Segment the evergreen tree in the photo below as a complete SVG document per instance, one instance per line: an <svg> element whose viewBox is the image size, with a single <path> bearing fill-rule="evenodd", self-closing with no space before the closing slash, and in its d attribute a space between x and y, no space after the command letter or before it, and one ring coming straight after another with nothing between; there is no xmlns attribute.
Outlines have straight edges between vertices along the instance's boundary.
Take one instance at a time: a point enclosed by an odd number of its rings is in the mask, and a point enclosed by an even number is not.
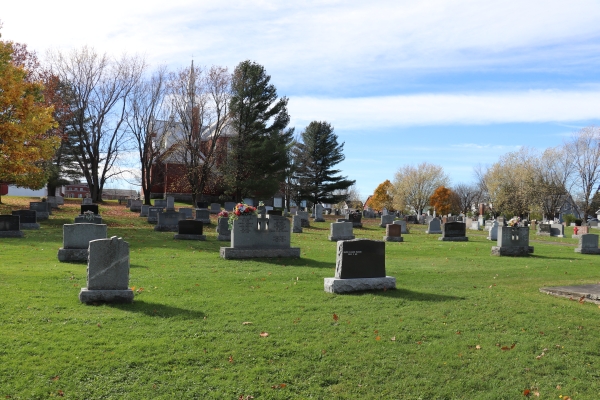
<svg viewBox="0 0 600 400"><path fill-rule="evenodd" d="M236 201L240 201L245 197L252 196L267 198L276 193L284 179L291 160L287 150L292 140L293 129L286 129L290 119L287 110L287 97L278 99L275 86L269 83L270 79L262 65L249 61L243 61L235 69L232 79L232 95L230 103L231 120L230 126L237 135L230 139L227 159L221 166L226 192L234 197Z"/></svg>
<svg viewBox="0 0 600 400"><path fill-rule="evenodd" d="M294 153L297 170L297 176L300 183L299 187L300 197L315 204L321 202L335 204L344 199L342 195L333 194L337 190L345 190L356 182L345 177L338 175L341 171L332 168L344 160L343 149L344 143L338 145L337 136L329 123L313 121L308 126L301 134L302 142L297 144Z"/></svg>

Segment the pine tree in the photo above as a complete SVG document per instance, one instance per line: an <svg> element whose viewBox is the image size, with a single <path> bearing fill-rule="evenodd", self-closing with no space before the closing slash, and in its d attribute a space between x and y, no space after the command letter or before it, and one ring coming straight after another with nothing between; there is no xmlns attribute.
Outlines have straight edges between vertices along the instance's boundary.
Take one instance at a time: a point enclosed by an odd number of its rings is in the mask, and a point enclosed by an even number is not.
<svg viewBox="0 0 600 400"><path fill-rule="evenodd" d="M278 99L275 86L270 83L270 76L266 74L264 67L251 61L245 61L236 66L232 79L232 96L230 104L231 126L236 135L230 139L227 161L220 166L227 193L234 196L236 201L241 201L244 197L253 196L264 198L270 197L278 191L281 183L285 180L286 171L290 163L287 149L292 140L293 130L286 128L290 120L287 110L287 97Z"/></svg>
<svg viewBox="0 0 600 400"><path fill-rule="evenodd" d="M347 189L356 182L338 174L342 171L332 168L344 160L343 149L344 143L339 144L333 128L329 123L312 121L301 134L302 142L297 144L294 153L297 170L296 174L300 183L299 187L300 197L315 204L320 202L334 204L344 199L342 195L335 195L334 191Z"/></svg>

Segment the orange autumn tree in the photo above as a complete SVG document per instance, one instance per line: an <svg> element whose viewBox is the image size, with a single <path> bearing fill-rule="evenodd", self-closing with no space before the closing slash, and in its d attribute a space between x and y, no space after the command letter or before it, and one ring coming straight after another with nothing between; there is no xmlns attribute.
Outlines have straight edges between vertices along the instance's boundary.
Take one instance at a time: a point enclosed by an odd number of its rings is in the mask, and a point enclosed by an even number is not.
<svg viewBox="0 0 600 400"><path fill-rule="evenodd" d="M434 207L435 210L438 214L445 215L452 211L456 203L455 199L456 197L452 190L443 186L439 186L432 195L429 200L430 206Z"/></svg>
<svg viewBox="0 0 600 400"><path fill-rule="evenodd" d="M368 204L371 209L376 210L381 210L386 207L389 211L394 211L393 204L393 192L394 188L392 184L388 179L378 186L375 190L373 195L369 200Z"/></svg>

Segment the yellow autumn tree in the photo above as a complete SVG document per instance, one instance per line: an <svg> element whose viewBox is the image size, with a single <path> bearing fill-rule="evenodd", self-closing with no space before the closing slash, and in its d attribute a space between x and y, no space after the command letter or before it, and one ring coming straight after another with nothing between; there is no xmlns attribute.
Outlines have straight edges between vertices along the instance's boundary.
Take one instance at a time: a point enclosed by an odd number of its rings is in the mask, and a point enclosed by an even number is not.
<svg viewBox="0 0 600 400"><path fill-rule="evenodd" d="M394 211L393 204L393 193L394 187L390 181L387 180L377 186L372 197L369 200L369 207L375 210L381 210L386 207L390 211Z"/></svg>
<svg viewBox="0 0 600 400"><path fill-rule="evenodd" d="M456 202L455 200L455 196L451 189L447 188L444 186L439 186L432 195L429 200L430 205L434 208L436 212L442 215L448 214L454 207Z"/></svg>
<svg viewBox="0 0 600 400"><path fill-rule="evenodd" d="M56 125L52 115L53 108L44 104L42 94L43 84L27 79L27 72L24 68L13 63L13 45L9 42L0 41L0 183L13 184L34 189L40 189L45 184L47 176L47 161L51 159L59 143L59 138L49 130Z"/></svg>

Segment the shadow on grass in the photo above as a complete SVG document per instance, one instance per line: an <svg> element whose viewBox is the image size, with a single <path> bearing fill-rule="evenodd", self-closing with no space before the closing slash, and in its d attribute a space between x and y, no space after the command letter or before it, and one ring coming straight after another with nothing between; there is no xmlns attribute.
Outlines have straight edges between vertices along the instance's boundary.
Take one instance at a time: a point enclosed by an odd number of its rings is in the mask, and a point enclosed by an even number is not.
<svg viewBox="0 0 600 400"><path fill-rule="evenodd" d="M257 258L251 260L258 261L264 263L275 265L290 267L298 267L321 268L327 268L331 269L335 268L335 262L324 262L310 259L306 258Z"/></svg>
<svg viewBox="0 0 600 400"><path fill-rule="evenodd" d="M534 254L530 254L529 257L536 258L544 259L557 260L571 260L574 258L572 257L566 257L548 256L538 255ZM573 252L573 255L577 255L578 253Z"/></svg>
<svg viewBox="0 0 600 400"><path fill-rule="evenodd" d="M155 317L165 318L178 317L186 319L203 319L205 315L203 312L190 310L156 303L146 302L142 300L133 299L135 301L131 304L107 304L108 306L125 311L140 313L150 316Z"/></svg>
<svg viewBox="0 0 600 400"><path fill-rule="evenodd" d="M312 230L322 231L326 231L330 229L326 228L321 228L314 226L311 225L310 227L303 227L303 229Z"/></svg>
<svg viewBox="0 0 600 400"><path fill-rule="evenodd" d="M386 297L397 298L416 301L439 302L454 301L465 300L465 298L461 297L429 293L418 292L400 288L400 289L382 291L384 290L375 290L343 294L346 296L355 296L363 294L377 295Z"/></svg>

